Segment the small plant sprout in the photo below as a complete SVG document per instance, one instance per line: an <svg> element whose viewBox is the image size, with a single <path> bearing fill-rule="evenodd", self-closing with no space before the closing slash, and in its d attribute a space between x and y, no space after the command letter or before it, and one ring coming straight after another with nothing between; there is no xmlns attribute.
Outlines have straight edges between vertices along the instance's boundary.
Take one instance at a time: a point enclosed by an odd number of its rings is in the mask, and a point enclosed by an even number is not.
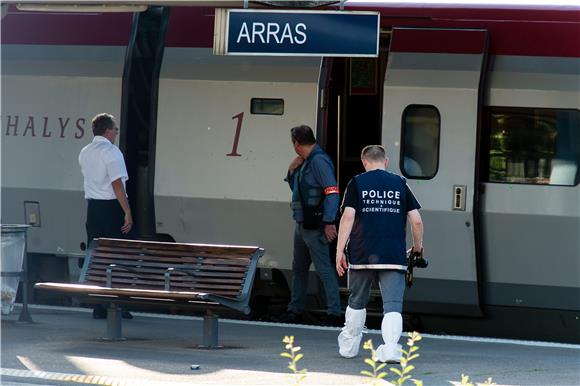
<svg viewBox="0 0 580 386"><path fill-rule="evenodd" d="M398 379L390 382L387 384L396 385L403 385L408 379L417 386L422 386L423 384L421 380L411 379L411 372L414 368L414 366L409 364L410 361L419 357L419 354L415 352L420 348L414 344L421 339L420 333L414 332L409 334L409 338L407 342L409 349L407 350L402 350L403 356L401 359L401 369L393 368L395 367L389 368L390 372L398 376ZM361 374L366 375L373 378L373 385L378 385L387 376L387 372L381 370L386 367L386 363L379 363L371 340L369 340L364 343L364 349L371 351L371 357L364 360L372 368L372 372L367 370L361 371Z"/></svg>
<svg viewBox="0 0 580 386"><path fill-rule="evenodd" d="M411 373L416 367L408 363L420 357L418 351L420 347L414 344L421 340L421 336L418 332L414 331L409 333L407 341L408 350L400 350L404 354L401 358L401 368L400 370L392 366L389 370L400 378L392 382L396 385L403 385L408 379L412 382L417 386L423 386L423 381L416 379L411 379Z"/></svg>
<svg viewBox="0 0 580 386"><path fill-rule="evenodd" d="M469 381L469 376L462 374L461 375L461 386L473 386L475 385L470 382Z"/></svg>
<svg viewBox="0 0 580 386"><path fill-rule="evenodd" d="M385 363L378 364L378 359L376 355L376 351L373 346L372 340L368 339L363 345L363 349L371 351L371 358L366 358L364 362L372 368L372 372L367 370L362 370L361 374L365 375L373 379L373 386L377 385L384 381L387 374L387 372L381 370L386 367Z"/></svg>
<svg viewBox="0 0 580 386"><path fill-rule="evenodd" d="M462 374L461 375L461 381L460 385L463 386L475 386L476 384L470 382L469 377L469 376ZM496 385L492 380L492 378L490 377L483 383L477 383L478 386L489 386Z"/></svg>
<svg viewBox="0 0 580 386"><path fill-rule="evenodd" d="M298 361L303 357L303 353L298 353L302 348L298 346L294 346L294 336L286 336L283 338L283 342L287 351L280 354L281 356L289 359L288 367L296 376L296 380L295 385L299 385L305 378L307 373L307 369L303 369L299 370L297 366Z"/></svg>
<svg viewBox="0 0 580 386"><path fill-rule="evenodd" d="M420 347L414 344L422 339L421 335L417 332L410 332L408 335L409 339L407 341L408 350L401 350L403 355L400 362L401 368L400 370L393 367L389 369L390 371L398 376L398 379L394 383L397 385L403 385L408 379L412 382L417 386L422 386L423 384L422 380L412 379L411 377L411 373L415 366L408 363L420 356L417 352Z"/></svg>

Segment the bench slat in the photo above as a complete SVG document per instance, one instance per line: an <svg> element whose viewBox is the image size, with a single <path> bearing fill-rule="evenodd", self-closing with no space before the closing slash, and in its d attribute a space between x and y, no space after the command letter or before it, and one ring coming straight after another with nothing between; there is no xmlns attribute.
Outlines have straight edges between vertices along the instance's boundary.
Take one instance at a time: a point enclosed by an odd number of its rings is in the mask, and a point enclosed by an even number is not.
<svg viewBox="0 0 580 386"><path fill-rule="evenodd" d="M239 290L242 283L211 283L179 282L173 281L169 282L171 286L176 286L198 290L201 288L209 288L226 289ZM126 277L112 276L112 283L123 283L140 284L156 286L163 288L164 284L164 280L148 280L141 277ZM89 280L102 283L106 283L106 278L102 276L88 275L87 278L87 282Z"/></svg>
<svg viewBox="0 0 580 386"><path fill-rule="evenodd" d="M239 280L231 281L223 280L219 282L206 282L194 280L174 280L172 277L171 281L171 285L177 285L196 289L200 286L209 287L214 287L227 286L233 288L238 288L243 284L243 280ZM165 283L165 280L157 278L148 278L141 276L127 276L113 275L112 280L114 281L138 281L154 285L160 285L162 288ZM88 274L86 280L91 280L105 283L107 277L99 275L94 275Z"/></svg>
<svg viewBox="0 0 580 386"><path fill-rule="evenodd" d="M218 284L234 284L241 285L244 279L242 275L236 278L208 277L203 277L191 276L180 272L176 272L171 275L171 283L182 282L188 285L192 285L196 283L200 283L209 284L213 283ZM159 274L161 271L156 274L149 274L141 272L139 276L146 279L153 280L164 281L164 276ZM106 277L106 272L104 271L90 269L87 274L91 276L100 277L104 281ZM134 277L134 273L118 270L113 272L113 277Z"/></svg>
<svg viewBox="0 0 580 386"><path fill-rule="evenodd" d="M203 251L196 252L192 251L177 251L166 249L146 249L146 254L142 248L112 247L100 246L94 250L99 253L121 253L126 255L137 256L139 255L144 256L165 257L169 258L182 257L210 257L232 259L243 259L247 260L251 257L245 253L218 253Z"/></svg>
<svg viewBox="0 0 580 386"><path fill-rule="evenodd" d="M236 299L240 297L240 293L236 292L221 290L216 290L206 291L199 289L205 293L209 293L230 298L232 299ZM113 289L138 289L154 291L164 291L158 287L141 286L135 287L137 286L124 285L126 286L113 286ZM170 288L171 291L184 291L188 292L197 291L194 289ZM86 282L87 285L92 285L97 286L103 288L108 288L101 285L94 283L90 282Z"/></svg>
<svg viewBox="0 0 580 386"><path fill-rule="evenodd" d="M210 264L240 266L246 266L250 263L250 258L229 258L192 256L170 257L165 256L137 255L129 255L119 252L112 253L99 251L95 251L92 255L96 258L122 258L127 260L140 261L147 261L180 264L204 262Z"/></svg>
<svg viewBox="0 0 580 386"><path fill-rule="evenodd" d="M35 288L58 290L62 292L90 295L117 296L123 297L144 298L161 299L187 301L199 300L208 295L207 293L190 291L163 291L143 289L110 288L92 285L59 283L36 283Z"/></svg>
<svg viewBox="0 0 580 386"><path fill-rule="evenodd" d="M149 262L138 262L130 260L109 258L95 258L93 261L95 265L103 264L107 265L112 264L124 265L130 267L154 267L163 268L163 272L168 267L172 267L181 269L185 269L195 271L208 271L239 272L243 272L247 271L247 267L214 265L206 265L202 263L192 264L184 264L176 266L172 264Z"/></svg>
<svg viewBox="0 0 580 386"><path fill-rule="evenodd" d="M245 272L227 272L219 271L215 272L201 271L194 271L190 276L196 278L213 278L217 277L237 279L245 277ZM166 269L160 268L138 267L140 268L131 267L141 273L148 273L160 275L164 274ZM104 275L106 274L106 270L109 266L109 262L105 264L94 264L89 268L89 272L100 272ZM181 275L186 275L182 273L176 272L171 276L180 274ZM118 269L115 271L122 271L124 270Z"/></svg>
<svg viewBox="0 0 580 386"><path fill-rule="evenodd" d="M162 249L167 248L172 250L185 251L191 251L196 253L207 251L210 253L226 254L231 253L237 253L250 255L260 250L260 248L255 246L226 246L203 244L175 243L161 242L155 242L135 240L113 239L99 238L98 241L98 246L124 246L144 248L152 248Z"/></svg>
<svg viewBox="0 0 580 386"><path fill-rule="evenodd" d="M143 253L138 250L130 251L132 250L115 249L111 248L105 249L98 248L91 253L95 256L114 257L122 256L127 259L136 260L146 260L176 262L185 261L208 260L213 259L217 262L230 262L230 264L235 264L242 265L246 264L251 260L251 256L245 255L235 255L203 254L191 254L179 252L173 254L168 251L162 251L158 253Z"/></svg>

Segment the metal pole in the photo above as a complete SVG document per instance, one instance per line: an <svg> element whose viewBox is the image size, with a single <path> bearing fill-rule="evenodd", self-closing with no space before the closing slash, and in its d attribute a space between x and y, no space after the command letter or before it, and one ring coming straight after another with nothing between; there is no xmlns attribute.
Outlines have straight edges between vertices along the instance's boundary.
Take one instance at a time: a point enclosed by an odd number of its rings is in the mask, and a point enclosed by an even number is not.
<svg viewBox="0 0 580 386"><path fill-rule="evenodd" d="M28 308L28 265L27 242L27 228L25 228L24 233L24 243L23 268L21 274L23 288L22 294L23 300L22 298L23 306L21 312L19 316L19 322L33 323L33 321L30 315Z"/></svg>
<svg viewBox="0 0 580 386"><path fill-rule="evenodd" d="M103 340L120 341L127 339L122 337L122 332L121 309L115 303L111 303L107 310L107 336Z"/></svg>
<svg viewBox="0 0 580 386"><path fill-rule="evenodd" d="M209 348L218 348L218 317L209 310L204 316L203 323L203 346Z"/></svg>
<svg viewBox="0 0 580 386"><path fill-rule="evenodd" d="M337 186L340 186L340 175L341 153L341 113L342 115L341 108L341 95L338 95L337 98L337 150L337 157L336 172L336 176Z"/></svg>

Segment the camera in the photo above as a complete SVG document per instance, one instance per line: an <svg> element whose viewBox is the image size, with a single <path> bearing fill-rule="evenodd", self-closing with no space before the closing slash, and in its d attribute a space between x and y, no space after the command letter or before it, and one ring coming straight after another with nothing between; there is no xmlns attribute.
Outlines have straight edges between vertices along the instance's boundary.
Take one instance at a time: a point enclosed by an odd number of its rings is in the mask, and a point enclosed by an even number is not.
<svg viewBox="0 0 580 386"><path fill-rule="evenodd" d="M407 259L407 263L406 282L407 287L411 287L413 284L413 277L414 279L413 269L414 267L421 268L426 268L428 265L428 260L423 257L423 248L420 252L416 252L412 250L408 251Z"/></svg>
<svg viewBox="0 0 580 386"><path fill-rule="evenodd" d="M428 260L422 257L423 252L421 249L421 252L415 252L411 251L408 256L408 262L409 266L420 268L427 268L428 266Z"/></svg>

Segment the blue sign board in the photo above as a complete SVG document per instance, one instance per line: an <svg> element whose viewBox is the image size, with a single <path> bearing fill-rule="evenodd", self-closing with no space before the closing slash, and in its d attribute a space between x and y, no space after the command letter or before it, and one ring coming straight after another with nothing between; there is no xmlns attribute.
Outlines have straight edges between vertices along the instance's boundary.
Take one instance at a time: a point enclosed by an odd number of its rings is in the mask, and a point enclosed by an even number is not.
<svg viewBox="0 0 580 386"><path fill-rule="evenodd" d="M379 14L374 12L300 11L228 10L227 27L227 43L225 47L226 54L233 55L268 55L291 56L338 56L361 57L378 57L379 27Z"/></svg>

